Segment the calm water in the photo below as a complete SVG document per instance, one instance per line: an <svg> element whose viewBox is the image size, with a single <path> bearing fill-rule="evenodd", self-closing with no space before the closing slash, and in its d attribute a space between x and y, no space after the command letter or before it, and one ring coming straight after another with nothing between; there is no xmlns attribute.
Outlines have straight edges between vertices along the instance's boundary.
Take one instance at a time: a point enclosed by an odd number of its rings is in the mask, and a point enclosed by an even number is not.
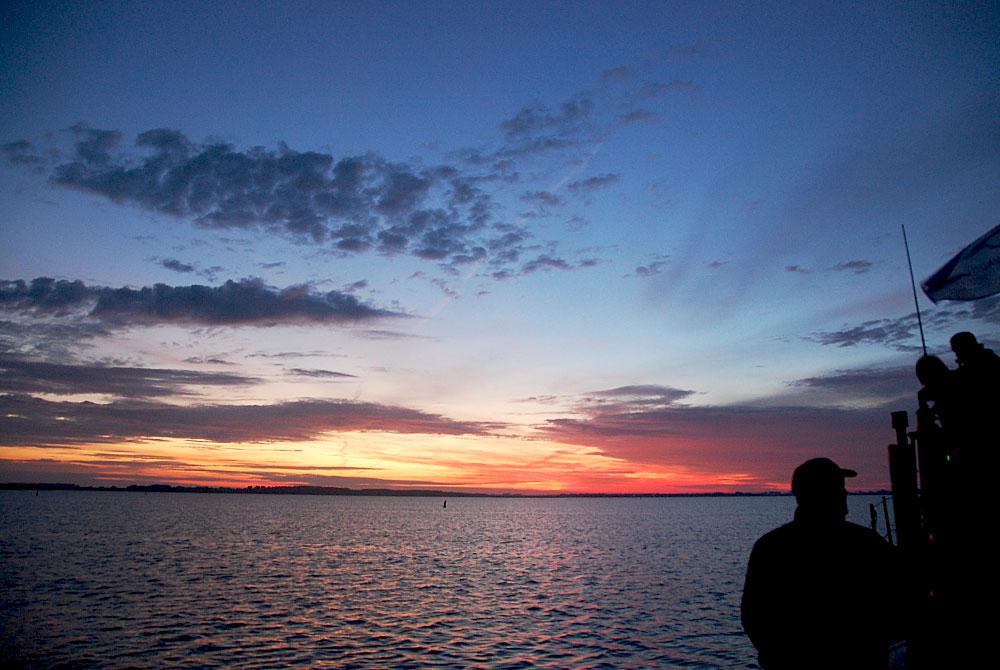
<svg viewBox="0 0 1000 670"><path fill-rule="evenodd" d="M747 555L755 538L790 517L795 502L789 498L535 499L452 498L443 510L442 499L178 494L0 491L0 663L5 667L170 667L511 668L755 667L755 652L739 626L739 601ZM852 519L866 521L868 498L851 497Z"/></svg>

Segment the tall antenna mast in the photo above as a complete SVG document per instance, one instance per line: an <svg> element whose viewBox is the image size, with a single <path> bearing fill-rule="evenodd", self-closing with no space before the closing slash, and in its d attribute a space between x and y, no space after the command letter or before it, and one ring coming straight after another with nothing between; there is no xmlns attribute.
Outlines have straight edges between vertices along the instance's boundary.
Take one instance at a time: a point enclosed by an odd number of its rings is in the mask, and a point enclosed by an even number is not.
<svg viewBox="0 0 1000 670"><path fill-rule="evenodd" d="M924 333L922 325L922 320L921 313L918 301L911 258L905 229L905 225L901 225L909 270L914 301L920 334L921 342L924 356L927 356L927 351Z"/></svg>

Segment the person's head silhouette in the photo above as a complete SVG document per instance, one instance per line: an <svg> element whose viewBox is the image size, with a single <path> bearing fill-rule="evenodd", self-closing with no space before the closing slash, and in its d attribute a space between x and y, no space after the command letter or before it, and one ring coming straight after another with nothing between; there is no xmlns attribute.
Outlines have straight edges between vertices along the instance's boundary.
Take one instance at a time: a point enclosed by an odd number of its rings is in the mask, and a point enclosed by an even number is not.
<svg viewBox="0 0 1000 670"><path fill-rule="evenodd" d="M950 372L946 365L939 357L931 355L924 355L916 362L916 375L921 384L926 386L939 384L946 381Z"/></svg>
<svg viewBox="0 0 1000 670"><path fill-rule="evenodd" d="M792 491L798 504L798 516L810 519L820 519L834 521L841 521L847 516L845 477L853 477L857 475L856 471L842 468L828 458L814 458L803 463L794 470L792 480Z"/></svg>
<svg viewBox="0 0 1000 670"><path fill-rule="evenodd" d="M952 350L956 355L956 359L959 365L963 365L973 358L976 354L983 346L977 339L973 333L965 331L954 334L950 339L950 343Z"/></svg>

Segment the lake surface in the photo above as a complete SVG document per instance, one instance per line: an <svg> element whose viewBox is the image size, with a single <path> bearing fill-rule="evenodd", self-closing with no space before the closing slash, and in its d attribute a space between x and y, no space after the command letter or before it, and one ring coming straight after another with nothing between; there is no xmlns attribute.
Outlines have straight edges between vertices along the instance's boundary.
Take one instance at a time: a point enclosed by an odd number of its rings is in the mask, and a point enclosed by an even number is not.
<svg viewBox="0 0 1000 670"><path fill-rule="evenodd" d="M747 555L757 536L791 518L795 501L791 497L538 499L450 498L445 509L440 498L230 495L203 494L0 491L0 666L9 667L112 668L145 667L528 668L756 668L756 653L739 625L739 603ZM851 496L851 519L867 524L869 497Z"/></svg>

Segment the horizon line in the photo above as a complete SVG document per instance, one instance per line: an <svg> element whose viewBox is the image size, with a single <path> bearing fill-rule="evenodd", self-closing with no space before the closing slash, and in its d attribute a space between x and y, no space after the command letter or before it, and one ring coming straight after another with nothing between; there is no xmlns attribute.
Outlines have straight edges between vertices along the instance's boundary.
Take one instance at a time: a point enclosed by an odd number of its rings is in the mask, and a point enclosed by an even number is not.
<svg viewBox="0 0 1000 670"><path fill-rule="evenodd" d="M269 486L259 485L249 485L245 487L211 486L196 486L165 484L140 484L100 486L45 482L0 482L0 490L71 491L168 493L196 493L262 495L290 495L400 497L448 497L545 498L596 498L685 497L741 497L792 496L791 491L720 491L660 493L570 492L543 491L539 492L502 492L453 491L434 489L355 488L308 485ZM891 495L891 491L884 489L848 492L848 495Z"/></svg>

